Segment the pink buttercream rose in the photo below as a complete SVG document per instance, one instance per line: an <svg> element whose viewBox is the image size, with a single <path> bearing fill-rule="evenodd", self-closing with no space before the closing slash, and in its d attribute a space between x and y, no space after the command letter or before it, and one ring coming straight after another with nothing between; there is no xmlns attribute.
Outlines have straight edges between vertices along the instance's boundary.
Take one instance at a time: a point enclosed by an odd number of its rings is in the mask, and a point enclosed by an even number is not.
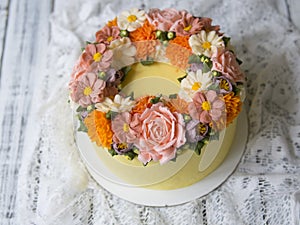
<svg viewBox="0 0 300 225"><path fill-rule="evenodd" d="M210 90L205 93L199 91L199 92L195 93L195 94L191 103L189 103L188 108L190 114L193 119L198 120L203 123L206 124L213 122L217 122L222 118L224 117L225 113L225 102L219 97L215 91L211 90Z"/></svg>
<svg viewBox="0 0 300 225"><path fill-rule="evenodd" d="M222 73L225 77L232 81L237 82L245 82L245 76L243 72L242 72L234 54L231 51L218 49L214 54L213 54L211 59L213 64L212 69Z"/></svg>
<svg viewBox="0 0 300 225"><path fill-rule="evenodd" d="M183 10L179 12L181 17L182 18L178 20L171 26L170 31L172 31L176 32L176 35L179 36L189 36L198 33L202 30L204 23L203 25L199 18L195 17L191 14L184 10Z"/></svg>
<svg viewBox="0 0 300 225"><path fill-rule="evenodd" d="M154 9L150 9L148 14L146 14L146 16L150 23L153 25L159 30L165 31L169 31L171 27L177 20L181 19L181 16L177 10L171 8L162 10L155 8Z"/></svg>
<svg viewBox="0 0 300 225"><path fill-rule="evenodd" d="M105 87L105 81L98 79L97 75L94 73L87 73L77 78L79 79L73 82L72 83L70 87L71 91L70 95L73 101L79 104L84 107L86 107L92 104L92 103L96 103L101 101L103 97L103 91Z"/></svg>
<svg viewBox="0 0 300 225"><path fill-rule="evenodd" d="M183 145L186 141L185 134L184 121L182 115L176 112L172 113L167 107L164 107L162 103L157 103L148 108L142 113L139 119L140 121L140 125L139 130L141 134L139 140L135 145L139 148L139 152L138 159L145 164L152 160L161 162L159 164L163 164L173 159L176 155L176 150Z"/></svg>

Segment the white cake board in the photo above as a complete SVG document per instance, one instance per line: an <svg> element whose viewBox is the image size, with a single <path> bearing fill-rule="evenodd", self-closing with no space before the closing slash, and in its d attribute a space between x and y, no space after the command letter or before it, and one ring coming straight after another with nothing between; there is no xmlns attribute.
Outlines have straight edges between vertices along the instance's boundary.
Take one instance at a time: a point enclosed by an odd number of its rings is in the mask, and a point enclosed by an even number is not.
<svg viewBox="0 0 300 225"><path fill-rule="evenodd" d="M150 206L169 206L181 204L203 196L214 190L219 186L232 174L239 162L241 157L243 154L248 134L248 122L245 110L243 110L238 117L237 126L237 131L229 153L222 164L216 170L200 181L190 186L183 188L171 190L155 190L121 184L123 181L118 182L119 178L114 175L100 160L95 150L93 145L86 134L81 132L76 132L75 134L76 142L82 158L88 170L92 176L100 185L113 194L131 202L138 204Z"/></svg>

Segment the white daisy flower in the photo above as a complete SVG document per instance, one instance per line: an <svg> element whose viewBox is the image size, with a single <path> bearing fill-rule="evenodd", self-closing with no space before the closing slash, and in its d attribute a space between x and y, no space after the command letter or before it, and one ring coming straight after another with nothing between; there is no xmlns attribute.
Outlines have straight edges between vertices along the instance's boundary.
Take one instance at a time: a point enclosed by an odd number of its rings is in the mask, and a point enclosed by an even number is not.
<svg viewBox="0 0 300 225"><path fill-rule="evenodd" d="M192 35L189 39L189 45L191 46L193 53L198 55L202 54L208 57L210 57L216 52L218 48L223 48L225 47L224 43L222 39L223 37L217 35L216 31L212 31L208 32L201 30L202 31L198 34Z"/></svg>
<svg viewBox="0 0 300 225"><path fill-rule="evenodd" d="M187 101L187 102L191 102L193 97L196 92L201 91L207 90L208 88L212 83L212 75L210 71L206 73L202 73L202 70L198 70L195 72L189 72L186 78L184 78L181 82L181 88L179 92L179 97Z"/></svg>
<svg viewBox="0 0 300 225"><path fill-rule="evenodd" d="M106 113L110 111L121 113L122 112L130 111L134 105L134 101L132 101L130 96L125 98L118 94L117 95L115 95L113 102L110 98L106 97L103 102L95 104L96 109L99 111Z"/></svg>
<svg viewBox="0 0 300 225"><path fill-rule="evenodd" d="M113 56L111 65L115 70L119 70L124 67L127 66L132 65L134 62L135 64L136 47L133 45L128 37L124 37L124 38L113 40L115 41L112 41L109 47L113 52Z"/></svg>
<svg viewBox="0 0 300 225"><path fill-rule="evenodd" d="M144 10L138 10L137 8L133 8L128 11L123 11L117 18L117 23L120 29L123 30L128 30L129 32L133 31L142 26L146 18Z"/></svg>

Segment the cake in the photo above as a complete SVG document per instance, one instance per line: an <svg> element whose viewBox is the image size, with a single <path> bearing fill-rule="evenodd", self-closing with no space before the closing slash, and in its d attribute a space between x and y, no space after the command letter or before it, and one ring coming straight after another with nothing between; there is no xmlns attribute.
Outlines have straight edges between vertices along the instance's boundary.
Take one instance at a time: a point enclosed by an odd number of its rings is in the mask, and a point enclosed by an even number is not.
<svg viewBox="0 0 300 225"><path fill-rule="evenodd" d="M85 132L94 146L100 161L126 184L151 189L166 190L182 188L198 182L207 176L220 166L228 153L236 131L236 119L241 111L244 96L245 76L240 67L241 62L236 56L230 42L230 38L220 32L220 27L212 24L212 19L194 16L185 10L167 9L151 9L147 12L134 8L123 12L112 20L107 22L95 35L95 40L87 43L73 69L69 86L71 102L78 121L78 132Z"/></svg>

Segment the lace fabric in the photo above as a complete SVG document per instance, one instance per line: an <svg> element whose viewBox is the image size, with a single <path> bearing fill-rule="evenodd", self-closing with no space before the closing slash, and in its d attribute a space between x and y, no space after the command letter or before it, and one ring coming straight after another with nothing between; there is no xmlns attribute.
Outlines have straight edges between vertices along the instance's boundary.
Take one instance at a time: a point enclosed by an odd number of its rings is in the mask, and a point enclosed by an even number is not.
<svg viewBox="0 0 300 225"><path fill-rule="evenodd" d="M135 1L79 1L53 14L50 20L51 26L50 40L47 57L40 63L41 75L35 88L33 103L34 107L28 119L30 127L28 131L33 133L32 139L26 141L18 185L17 212L18 224L181 224L290 224L300 224L300 104L299 100L300 94L300 33L286 18L278 13L272 0L264 1L257 0L247 1L170 1L140 1L138 6ZM111 194L99 186L88 174L81 160L74 141L72 115L68 100L67 86L72 68L86 40L93 41L95 32L102 27L105 22L112 19L121 11L130 7L161 8L175 7L179 9L186 9L195 15L213 17L213 24L220 24L223 32L230 36L238 56L244 62L242 66L248 77L246 108L249 121L249 135L244 155L235 172L220 187L203 197L181 205L169 207L150 207L133 204Z"/></svg>

